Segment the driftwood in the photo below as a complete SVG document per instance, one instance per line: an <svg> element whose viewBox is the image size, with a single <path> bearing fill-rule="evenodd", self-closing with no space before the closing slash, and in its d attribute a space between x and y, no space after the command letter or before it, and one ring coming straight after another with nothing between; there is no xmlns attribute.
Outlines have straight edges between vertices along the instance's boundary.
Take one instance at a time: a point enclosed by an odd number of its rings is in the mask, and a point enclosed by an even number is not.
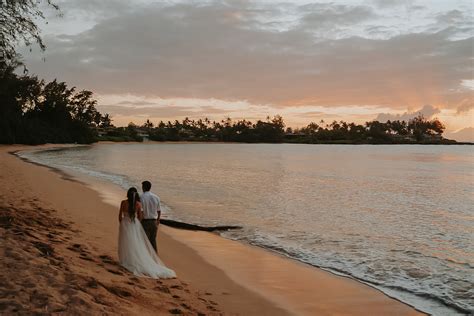
<svg viewBox="0 0 474 316"><path fill-rule="evenodd" d="M211 232L216 231L221 231L235 229L240 229L243 227L239 226L230 226L226 225L220 226L201 226L177 221L166 219L160 219L160 223L165 225L168 226L181 229L192 230L207 231Z"/></svg>

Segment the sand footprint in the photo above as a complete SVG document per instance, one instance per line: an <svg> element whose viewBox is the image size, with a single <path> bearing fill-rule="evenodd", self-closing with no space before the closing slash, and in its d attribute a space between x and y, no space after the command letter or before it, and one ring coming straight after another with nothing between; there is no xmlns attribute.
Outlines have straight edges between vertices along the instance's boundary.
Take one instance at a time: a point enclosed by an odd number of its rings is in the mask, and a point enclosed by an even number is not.
<svg viewBox="0 0 474 316"><path fill-rule="evenodd" d="M49 257L47 256L52 256L54 253L54 249L48 244L42 242L36 241L32 243L35 247L36 248L41 252L42 256Z"/></svg>

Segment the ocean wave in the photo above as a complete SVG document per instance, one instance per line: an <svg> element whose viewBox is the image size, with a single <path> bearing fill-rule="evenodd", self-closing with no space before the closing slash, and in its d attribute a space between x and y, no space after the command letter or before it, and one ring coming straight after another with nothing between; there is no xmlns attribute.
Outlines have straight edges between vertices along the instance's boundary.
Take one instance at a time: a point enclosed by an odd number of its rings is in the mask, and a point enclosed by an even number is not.
<svg viewBox="0 0 474 316"><path fill-rule="evenodd" d="M457 303L450 297L446 295L440 296L414 288L408 286L398 285L394 285L384 282L358 270L356 265L351 266L347 264L350 260L338 257L330 261L324 261L316 254L297 246L285 245L284 241L274 235L269 235L256 232L250 232L245 230L238 231L224 232L219 235L233 240L243 242L272 251L284 256L324 270L340 276L351 278L375 288L381 291L391 297L406 303L422 311L435 315L464 315L473 313L469 306ZM411 281L406 278L406 282Z"/></svg>

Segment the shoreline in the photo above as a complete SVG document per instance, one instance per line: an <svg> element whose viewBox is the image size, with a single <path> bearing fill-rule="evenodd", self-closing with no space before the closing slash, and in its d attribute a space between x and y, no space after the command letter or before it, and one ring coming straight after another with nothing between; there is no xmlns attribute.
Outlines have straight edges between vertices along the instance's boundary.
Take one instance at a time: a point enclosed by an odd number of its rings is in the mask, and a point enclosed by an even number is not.
<svg viewBox="0 0 474 316"><path fill-rule="evenodd" d="M377 143L363 142L359 143L343 142L316 142L312 143L308 142L298 142L294 141L288 142L279 142L275 143L267 142L247 142L225 141L185 140L179 141L167 141L145 140L141 142L137 141L118 141L102 140L98 140L97 142L90 144L85 144L83 145L104 144L134 144L136 143L141 144L145 143L156 144L164 143L173 144L197 144L201 143L210 144L288 144L311 145L346 145L361 146L366 145L383 146L387 145L389 146L394 145L398 146L403 145L420 145L427 146L432 145L437 146L444 145L451 146L456 145L465 146L474 145L474 142L459 142L457 141L453 143L422 143L424 142L416 143L409 143L411 142L403 143Z"/></svg>
<svg viewBox="0 0 474 316"><path fill-rule="evenodd" d="M225 313L260 314L271 313L275 315L298 311L298 314L310 314L316 312L320 314L368 314L372 308L372 313L416 315L420 313L408 305L390 297L381 291L348 276L338 276L325 270L308 265L256 246L246 245L206 232L191 232L160 226L159 241L163 244L160 255L169 266L178 272L178 278L200 289L210 290L219 306ZM111 213L114 206L105 203L103 198L88 185L61 171L39 164L30 165L30 170L43 166L43 176L50 178L54 175L61 181L73 180L71 185L85 187L95 195L95 199L100 199L101 207L108 208ZM261 271L261 267L249 267L242 258L256 258L267 264L266 268L273 271ZM96 215L93 219L100 219L98 225L107 225L115 219ZM73 222L79 226L92 224L80 216L73 218ZM115 241L108 236L103 241L109 248L116 249ZM262 278L262 272L267 279L259 283L255 279ZM8 155L26 165L18 156ZM183 260L183 252L188 259L191 257L193 261ZM204 272L196 276L197 267ZM21 146L22 150L35 147ZM108 227L109 232L114 231L114 227ZM298 283L307 282L303 288ZM189 268L189 262L193 262L193 267ZM7 151L4 146L1 155ZM109 203L114 199L109 196ZM250 309L242 310L249 305ZM315 293L307 292L312 289ZM335 292L343 292L342 295ZM316 302L311 304L311 300Z"/></svg>

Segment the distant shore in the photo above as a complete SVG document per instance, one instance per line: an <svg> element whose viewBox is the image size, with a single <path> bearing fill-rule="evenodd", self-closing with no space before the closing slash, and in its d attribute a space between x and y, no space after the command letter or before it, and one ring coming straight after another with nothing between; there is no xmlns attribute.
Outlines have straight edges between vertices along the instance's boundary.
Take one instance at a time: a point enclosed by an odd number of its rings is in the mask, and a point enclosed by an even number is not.
<svg viewBox="0 0 474 316"><path fill-rule="evenodd" d="M200 314L285 315L293 313L326 315L337 314L366 315L416 315L421 313L406 305L388 297L377 290L353 280L335 275L282 257L264 250L221 238L211 233L186 231L160 226L159 237L159 254L166 264L178 272L178 280L158 280L136 278L118 265L116 257L117 227L116 208L123 192L112 186L102 189L110 193L108 197L101 196L90 186L46 168L22 161L8 152L35 147L19 146L0 146L0 167L4 170L0 179L1 213L0 231L5 240L1 270L3 299L0 305L2 313L19 312L44 312L145 314ZM18 269L27 272L26 276L17 274Z"/></svg>
<svg viewBox="0 0 474 316"><path fill-rule="evenodd" d="M339 141L303 142L305 141L285 141L276 143L268 142L242 142L230 141L196 140L186 139L188 140L172 141L163 141L149 140L147 139L140 141L124 138L116 138L112 140L105 138L99 138L97 143L144 143L142 142L151 143L210 143L225 144L229 143L240 144L295 144L318 145L474 145L474 142L460 142L453 140L448 140L444 142L361 142Z"/></svg>

